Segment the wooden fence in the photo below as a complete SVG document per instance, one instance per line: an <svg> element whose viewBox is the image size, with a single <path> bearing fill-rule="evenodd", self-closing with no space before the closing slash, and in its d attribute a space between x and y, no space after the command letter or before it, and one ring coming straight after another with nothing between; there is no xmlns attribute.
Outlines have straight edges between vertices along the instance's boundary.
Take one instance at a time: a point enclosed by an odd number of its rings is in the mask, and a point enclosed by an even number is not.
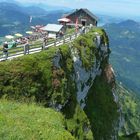
<svg viewBox="0 0 140 140"><path fill-rule="evenodd" d="M6 58L3 53L2 48L0 50L0 61L8 60L16 58L27 54L31 54L36 53L49 48L49 47L53 47L62 45L63 44L68 43L77 38L81 33L80 32L76 33L68 34L62 37L63 38L58 38L54 40L50 41L48 41L46 46L43 47L43 40L41 41L36 42L34 41L29 45L29 49L28 52L30 53L26 53L25 50L25 49L24 45L19 46L12 48L8 50L8 57ZM88 29L87 31L89 31Z"/></svg>
<svg viewBox="0 0 140 140"><path fill-rule="evenodd" d="M79 36L81 34L79 33L72 33L74 34L69 34L62 37L63 38L58 38L52 41L48 41L46 46L43 47L43 39L42 41L34 42L31 44L30 43L29 50L28 49L29 53L30 54L36 53L49 48L50 47L55 46L59 46L65 43L67 43L73 40ZM25 48L24 45L20 45L20 46L15 47L8 50L8 56L7 60L10 59L16 58L24 55L29 54L25 52ZM2 48L0 50L0 61L6 60L5 56L4 56Z"/></svg>

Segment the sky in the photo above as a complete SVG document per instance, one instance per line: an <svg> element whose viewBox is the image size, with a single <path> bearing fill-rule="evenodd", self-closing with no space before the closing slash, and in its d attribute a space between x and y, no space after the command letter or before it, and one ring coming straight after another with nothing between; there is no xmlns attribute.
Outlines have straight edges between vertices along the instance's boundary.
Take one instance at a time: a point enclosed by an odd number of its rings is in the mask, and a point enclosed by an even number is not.
<svg viewBox="0 0 140 140"><path fill-rule="evenodd" d="M96 13L101 14L108 14L117 16L134 17L132 16L139 17L140 17L140 0L14 0L16 1L24 3L32 3L30 2L37 3L44 3L48 5L57 6L62 6L72 8L72 9L77 8L87 8L91 10Z"/></svg>

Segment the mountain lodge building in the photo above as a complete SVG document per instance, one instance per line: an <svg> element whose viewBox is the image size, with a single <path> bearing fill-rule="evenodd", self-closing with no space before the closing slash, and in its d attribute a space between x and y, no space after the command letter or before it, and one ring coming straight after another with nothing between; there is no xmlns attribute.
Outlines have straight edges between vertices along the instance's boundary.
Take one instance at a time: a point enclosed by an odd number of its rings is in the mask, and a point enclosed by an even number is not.
<svg viewBox="0 0 140 140"><path fill-rule="evenodd" d="M82 8L78 10L77 8L74 12L73 12L67 15L65 15L65 18L67 18L71 20L71 24L77 24L78 21L78 25L79 24L83 26L88 26L92 24L93 26L97 26L98 20L98 18L91 12L87 9L84 9Z"/></svg>

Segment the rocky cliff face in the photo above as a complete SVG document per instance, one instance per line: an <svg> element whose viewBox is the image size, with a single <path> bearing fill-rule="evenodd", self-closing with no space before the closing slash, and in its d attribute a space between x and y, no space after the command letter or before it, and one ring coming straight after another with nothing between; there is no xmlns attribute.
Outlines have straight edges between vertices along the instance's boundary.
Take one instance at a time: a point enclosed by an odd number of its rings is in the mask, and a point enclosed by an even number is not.
<svg viewBox="0 0 140 140"><path fill-rule="evenodd" d="M72 83L74 83L76 88L75 93L77 102L81 109L83 109L85 114L86 114L91 126L91 129L94 134L95 139L99 140L104 139L108 139L106 140L113 139L113 140L117 139L118 131L118 118L119 116L117 104L118 99L115 92L115 81L114 72L112 67L109 63L109 56L110 52L108 38L104 30L99 30L99 29L91 32L86 35L80 37L69 45L69 49L73 63L72 68L73 66L73 72L71 73L72 79ZM53 63L57 64L55 66L59 69L63 67L60 62L64 60L63 54L60 48L60 53L58 53L57 60ZM65 107L69 104L69 100L66 105Z"/></svg>
<svg viewBox="0 0 140 140"><path fill-rule="evenodd" d="M44 106L50 107L62 113L65 119L65 129L71 133L77 140L116 140L117 138L119 114L118 112L117 99L118 101L115 91L115 81L114 72L109 62L109 55L110 53L108 37L103 29L96 28L91 30L87 33L78 37L75 41L68 44L63 45L58 48L51 48L45 51L38 54L23 57L13 61L9 62L0 63L0 95L9 98L13 98L17 100L27 100L33 99L37 102L40 102L44 104Z"/></svg>

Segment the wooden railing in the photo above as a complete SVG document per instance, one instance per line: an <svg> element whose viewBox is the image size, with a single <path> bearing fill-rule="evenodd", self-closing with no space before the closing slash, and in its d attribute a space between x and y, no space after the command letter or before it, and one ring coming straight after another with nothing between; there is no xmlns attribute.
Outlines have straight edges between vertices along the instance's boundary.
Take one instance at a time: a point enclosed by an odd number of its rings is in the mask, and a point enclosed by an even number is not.
<svg viewBox="0 0 140 140"><path fill-rule="evenodd" d="M29 53L26 53L24 49L25 48L24 45L19 46L12 48L8 50L8 57L6 58L3 53L2 48L0 50L0 61L8 60L16 58L27 54L31 54L36 53L49 48L49 47L53 47L62 45L63 44L68 43L77 38L81 33L80 32L76 33L68 34L62 37L63 38L58 38L52 41L49 41L46 46L43 47L43 41L39 43L30 44L29 48L28 52L29 50ZM87 31L89 31L88 29Z"/></svg>

